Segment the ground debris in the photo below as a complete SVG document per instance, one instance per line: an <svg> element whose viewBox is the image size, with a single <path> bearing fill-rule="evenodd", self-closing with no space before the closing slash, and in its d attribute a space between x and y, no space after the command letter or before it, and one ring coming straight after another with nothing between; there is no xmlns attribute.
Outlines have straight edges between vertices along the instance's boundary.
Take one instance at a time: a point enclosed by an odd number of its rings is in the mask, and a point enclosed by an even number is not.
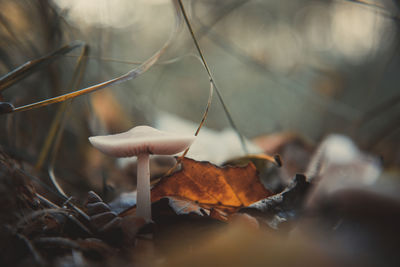
<svg viewBox="0 0 400 267"><path fill-rule="evenodd" d="M246 207L239 210L239 212L247 213L257 217L263 218L269 226L277 230L283 222L287 223L299 217L303 209L303 205L310 187L310 183L306 181L306 176L297 173L293 180L285 190L278 194L273 195L269 197L256 202Z"/></svg>
<svg viewBox="0 0 400 267"><path fill-rule="evenodd" d="M37 193L31 179L22 168L20 162L12 158L0 150L0 241L0 247L2 254L0 261L0 266L24 266L28 265L39 266L54 266L64 257L81 255L84 262L88 260L96 262L110 255L115 254L115 250L103 241L94 237L89 225L81 221L73 210L58 206Z"/></svg>

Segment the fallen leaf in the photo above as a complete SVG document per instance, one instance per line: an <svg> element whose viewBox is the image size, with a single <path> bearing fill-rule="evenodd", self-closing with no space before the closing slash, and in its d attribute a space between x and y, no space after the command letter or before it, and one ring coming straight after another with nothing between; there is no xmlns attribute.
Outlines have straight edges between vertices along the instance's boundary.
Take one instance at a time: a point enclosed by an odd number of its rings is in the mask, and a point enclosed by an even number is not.
<svg viewBox="0 0 400 267"><path fill-rule="evenodd" d="M192 201L208 209L217 208L230 213L234 212L241 207L245 207L259 200L269 196L272 194L260 183L256 167L251 163L244 167L219 167L207 162L199 162L185 157L182 161L182 170L170 176L162 178L152 189L151 193L152 203L164 197L176 197L188 201Z"/></svg>
<svg viewBox="0 0 400 267"><path fill-rule="evenodd" d="M254 203L247 207L241 209L240 212L247 213L256 217L261 217L266 224L275 229L278 229L281 223L290 221L298 217L299 213L302 211L305 200L310 187L310 183L306 181L306 176L299 174L297 174L290 185L285 190L280 193Z"/></svg>
<svg viewBox="0 0 400 267"><path fill-rule="evenodd" d="M287 186L291 181L290 179L297 173L303 173L305 172L314 149L313 144L302 136L288 132L280 132L258 137L252 140L257 145L262 149L264 153L271 154L279 154L281 157L284 165L278 169L274 168L274 173L267 173L267 175L261 174L261 179L268 182L268 188L274 190L281 190ZM280 184L283 187L276 186Z"/></svg>
<svg viewBox="0 0 400 267"><path fill-rule="evenodd" d="M278 193L282 191L285 187L279 174L280 167L282 166L282 161L279 155L274 156L274 157L263 154L258 154L254 155L246 155L242 157L232 159L224 163L222 166L245 166L251 162L254 164L258 172L260 180L264 186L274 193Z"/></svg>

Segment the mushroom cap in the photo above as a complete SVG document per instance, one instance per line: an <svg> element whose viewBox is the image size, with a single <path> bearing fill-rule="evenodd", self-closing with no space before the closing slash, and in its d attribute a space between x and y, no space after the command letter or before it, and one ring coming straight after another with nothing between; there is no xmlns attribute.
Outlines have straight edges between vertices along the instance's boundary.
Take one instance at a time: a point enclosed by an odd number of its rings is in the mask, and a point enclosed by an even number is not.
<svg viewBox="0 0 400 267"><path fill-rule="evenodd" d="M136 156L144 153L162 155L170 155L178 153L186 149L193 143L195 136L189 135L183 135L172 133L163 132L148 126L138 126L129 130L129 131L117 134L100 136L89 137L89 140L92 145L102 152L111 156L118 157L127 157Z"/></svg>

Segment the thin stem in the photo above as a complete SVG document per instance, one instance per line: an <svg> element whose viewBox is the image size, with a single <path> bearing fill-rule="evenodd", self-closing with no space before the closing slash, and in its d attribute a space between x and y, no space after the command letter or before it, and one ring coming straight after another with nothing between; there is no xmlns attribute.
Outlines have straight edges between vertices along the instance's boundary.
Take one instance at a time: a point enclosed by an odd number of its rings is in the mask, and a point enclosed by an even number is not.
<svg viewBox="0 0 400 267"><path fill-rule="evenodd" d="M143 217L147 221L151 220L151 209L150 186L150 181L149 158L149 154L139 154L137 157L137 192L136 215L139 217Z"/></svg>
<svg viewBox="0 0 400 267"><path fill-rule="evenodd" d="M78 47L84 46L86 44L81 41L74 41L69 44L64 46L49 54L40 58L29 61L18 67L0 78L0 92L8 88L19 81L23 79L34 71L51 63L61 56L69 52Z"/></svg>
<svg viewBox="0 0 400 267"><path fill-rule="evenodd" d="M184 7L181 0L177 0L180 8L182 12L182 14L194 43L205 69L209 77L210 83L212 83L215 90L217 94L219 100L221 104L229 122L234 131L236 132L241 143L243 151L247 154L248 150L245 143L243 135L240 133L229 111L216 84L213 76L209 67L207 63L200 47L189 20Z"/></svg>

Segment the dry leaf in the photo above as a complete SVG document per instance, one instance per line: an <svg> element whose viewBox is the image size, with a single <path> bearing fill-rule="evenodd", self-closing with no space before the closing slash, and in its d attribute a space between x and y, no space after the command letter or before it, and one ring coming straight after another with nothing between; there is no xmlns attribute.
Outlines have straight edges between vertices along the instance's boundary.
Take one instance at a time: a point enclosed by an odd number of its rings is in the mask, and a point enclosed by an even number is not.
<svg viewBox="0 0 400 267"><path fill-rule="evenodd" d="M306 176L299 174L297 174L287 188L280 193L254 203L247 207L241 209L240 212L243 212L259 218L269 226L274 229L278 229L283 222L288 223L298 218L302 211L304 202L310 187L310 183L306 181Z"/></svg>
<svg viewBox="0 0 400 267"><path fill-rule="evenodd" d="M267 154L273 155L278 153L281 157L283 162L283 166L276 170L276 175L279 179L282 186L285 187L291 182L291 178L296 174L305 172L311 156L315 147L311 143L301 136L288 132L279 132L277 133L261 136L251 140L257 145ZM269 181L272 178L270 173L267 177L262 176L262 179ZM283 189L269 184L271 189Z"/></svg>
<svg viewBox="0 0 400 267"><path fill-rule="evenodd" d="M223 166L244 166L252 162L255 166L258 172L260 180L266 188L267 188L273 193L278 193L282 191L285 186L282 180L280 173L280 169L282 165L283 165L279 155L273 157L263 154L250 154L241 157L232 159L224 163Z"/></svg>
<svg viewBox="0 0 400 267"><path fill-rule="evenodd" d="M228 212L233 212L242 207L245 207L259 200L269 196L272 194L260 183L256 167L251 163L245 167L225 167L221 168L207 162L199 162L186 158L182 162L182 170L168 177L163 178L152 190L151 195L153 202L167 196L177 197L196 202L203 207L209 208L215 207Z"/></svg>

